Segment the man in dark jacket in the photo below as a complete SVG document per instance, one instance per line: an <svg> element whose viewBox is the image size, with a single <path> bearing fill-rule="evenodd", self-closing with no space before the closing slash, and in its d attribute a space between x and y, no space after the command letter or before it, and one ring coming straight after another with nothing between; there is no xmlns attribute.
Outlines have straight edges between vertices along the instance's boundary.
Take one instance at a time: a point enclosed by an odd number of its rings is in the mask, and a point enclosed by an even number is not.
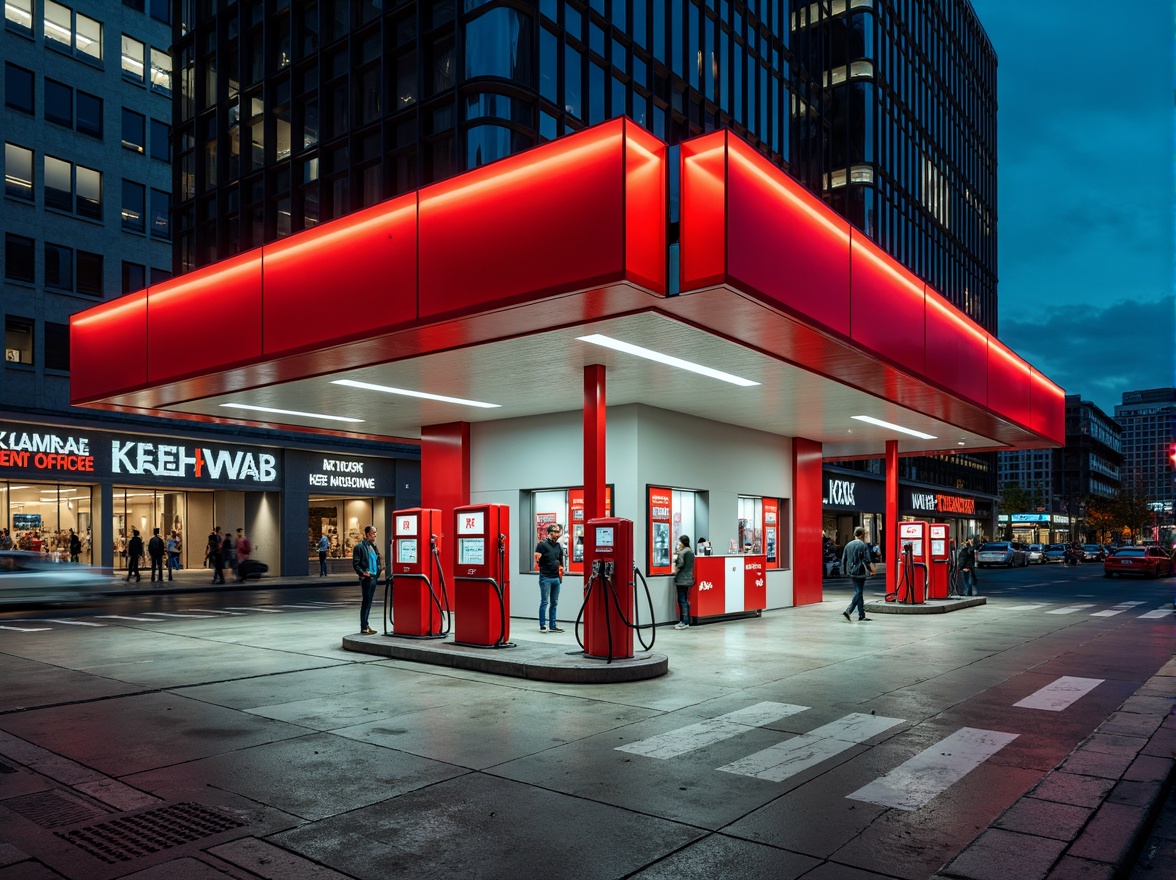
<svg viewBox="0 0 1176 880"><path fill-rule="evenodd" d="M144 555L144 545L138 530L132 530L132 537L128 543L126 548L128 568L128 573L126 579L128 583L133 575L137 582L141 581L140 562Z"/></svg>
<svg viewBox="0 0 1176 880"><path fill-rule="evenodd" d="M364 539L353 547L353 568L359 578L362 599L360 613L361 633L367 635L375 634L375 630L369 625L369 615L373 602L375 590L382 567L381 559L376 541L377 530L371 524L364 529Z"/></svg>
<svg viewBox="0 0 1176 880"><path fill-rule="evenodd" d="M151 581L155 583L157 574L160 582L164 581L163 572L163 565L166 553L166 544L160 536L160 528L155 528L147 546L147 551L151 566Z"/></svg>
<svg viewBox="0 0 1176 880"><path fill-rule="evenodd" d="M859 621L871 621L865 614L863 593L865 583L868 576L875 574L876 570L867 541L868 533L864 527L859 526L854 529L854 540L848 543L844 549L841 562L842 572L850 577L855 589L855 594L848 608L841 615L850 622L852 612L857 608Z"/></svg>
<svg viewBox="0 0 1176 880"><path fill-rule="evenodd" d="M961 584L963 588L963 595L968 596L978 595L975 576L976 554L973 544L975 539L971 538L963 543L958 552L957 563L961 576Z"/></svg>

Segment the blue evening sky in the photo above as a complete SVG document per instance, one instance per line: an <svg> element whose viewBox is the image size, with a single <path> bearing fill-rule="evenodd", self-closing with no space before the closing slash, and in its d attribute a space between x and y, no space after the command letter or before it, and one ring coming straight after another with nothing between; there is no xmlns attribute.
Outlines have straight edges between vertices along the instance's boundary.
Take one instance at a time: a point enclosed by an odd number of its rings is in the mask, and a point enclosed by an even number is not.
<svg viewBox="0 0 1176 880"><path fill-rule="evenodd" d="M1071 394L1079 394L1111 415L1124 390L1173 386L1176 315L1173 294L1173 3L1145 0L1121 8L1102 0L1074 0L1064 3L1017 0L971 0L998 55L998 185L999 337Z"/></svg>

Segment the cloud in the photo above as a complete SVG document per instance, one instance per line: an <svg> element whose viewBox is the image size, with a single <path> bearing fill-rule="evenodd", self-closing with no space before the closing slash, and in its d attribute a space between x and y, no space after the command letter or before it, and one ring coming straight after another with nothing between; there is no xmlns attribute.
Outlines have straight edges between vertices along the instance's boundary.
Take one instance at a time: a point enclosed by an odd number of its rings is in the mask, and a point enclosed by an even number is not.
<svg viewBox="0 0 1176 880"><path fill-rule="evenodd" d="M1158 300L1124 299L1106 307L1075 305L1021 312L1001 320L1000 339L1070 394L1078 394L1112 415L1124 391L1176 386L1176 297L1170 294Z"/></svg>

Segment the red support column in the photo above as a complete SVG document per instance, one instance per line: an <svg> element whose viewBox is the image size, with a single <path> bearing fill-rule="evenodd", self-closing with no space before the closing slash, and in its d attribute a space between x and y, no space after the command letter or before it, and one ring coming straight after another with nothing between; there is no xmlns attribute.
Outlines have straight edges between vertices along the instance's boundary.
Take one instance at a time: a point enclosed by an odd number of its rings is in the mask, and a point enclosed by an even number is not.
<svg viewBox="0 0 1176 880"><path fill-rule="evenodd" d="M823 521L822 500L822 447L820 443L802 438L793 438L793 515L794 529L793 552L793 589L795 606L817 603L823 600L822 561L822 525Z"/></svg>
<svg viewBox="0 0 1176 880"><path fill-rule="evenodd" d="M585 521L605 516L606 457L606 378L604 365L594 364L584 366L583 425L583 464L584 510Z"/></svg>
<svg viewBox="0 0 1176 880"><path fill-rule="evenodd" d="M451 522L454 508L470 504L470 424L463 421L422 427L421 452L421 507L441 510L443 525Z"/></svg>
<svg viewBox="0 0 1176 880"><path fill-rule="evenodd" d="M885 446L885 510L884 514L885 542L882 546L886 565L885 575L886 595L892 595L896 593L898 572L901 556L898 537L899 501L899 472L898 443L894 440L887 440Z"/></svg>

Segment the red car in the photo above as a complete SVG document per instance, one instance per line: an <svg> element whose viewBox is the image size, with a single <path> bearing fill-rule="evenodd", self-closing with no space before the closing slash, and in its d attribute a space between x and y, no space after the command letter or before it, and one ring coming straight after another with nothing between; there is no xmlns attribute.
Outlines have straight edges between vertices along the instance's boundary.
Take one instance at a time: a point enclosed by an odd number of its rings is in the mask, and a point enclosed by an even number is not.
<svg viewBox="0 0 1176 880"><path fill-rule="evenodd" d="M1173 572L1173 565L1166 552L1158 546L1130 546L1117 549L1104 559L1104 577L1113 577L1118 574L1132 574L1145 575L1151 578L1170 576Z"/></svg>

